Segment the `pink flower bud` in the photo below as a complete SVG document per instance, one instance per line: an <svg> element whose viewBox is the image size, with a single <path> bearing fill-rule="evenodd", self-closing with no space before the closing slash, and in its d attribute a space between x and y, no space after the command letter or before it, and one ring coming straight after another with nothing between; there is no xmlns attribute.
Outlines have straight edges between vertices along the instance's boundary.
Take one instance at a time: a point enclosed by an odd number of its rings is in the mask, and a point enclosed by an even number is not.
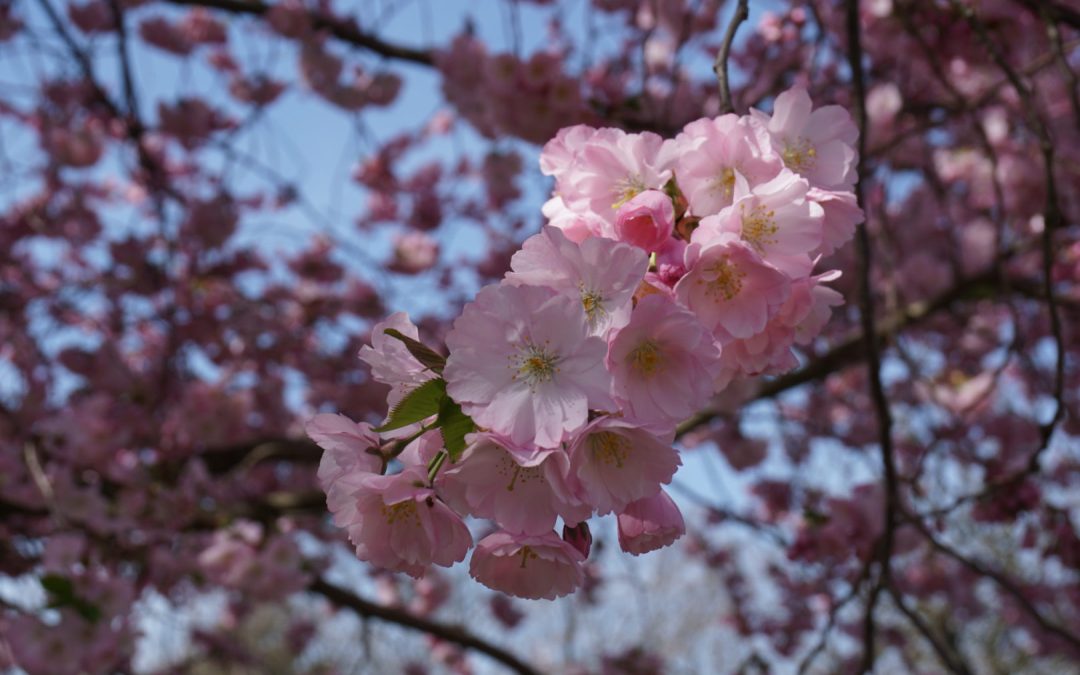
<svg viewBox="0 0 1080 675"><path fill-rule="evenodd" d="M664 490L660 490L654 496L631 503L618 517L618 534L620 546L626 552L636 555L653 551L668 546L685 533L685 526L683 518L677 506Z"/></svg>
<svg viewBox="0 0 1080 675"><path fill-rule="evenodd" d="M591 550L592 540L591 533L587 522L582 522L573 527L564 524L562 537L564 541L568 543L575 548L587 559Z"/></svg>
<svg viewBox="0 0 1080 675"><path fill-rule="evenodd" d="M648 252L659 250L671 235L674 224L674 209L670 197L658 190L645 190L620 207L616 213L615 230L616 237L620 240L643 249Z"/></svg>

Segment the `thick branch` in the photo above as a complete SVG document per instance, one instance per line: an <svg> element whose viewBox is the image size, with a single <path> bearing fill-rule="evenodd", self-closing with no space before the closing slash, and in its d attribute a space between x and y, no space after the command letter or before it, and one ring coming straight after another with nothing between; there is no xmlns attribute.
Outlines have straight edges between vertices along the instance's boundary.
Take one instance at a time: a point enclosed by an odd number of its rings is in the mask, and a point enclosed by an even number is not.
<svg viewBox="0 0 1080 675"><path fill-rule="evenodd" d="M314 28L326 31L341 41L360 47L385 57L406 61L427 66L434 65L434 58L431 52L390 43L364 31L353 21L318 12L310 12L310 19ZM270 10L272 6L257 0L165 0L177 5L213 8L235 14L262 16Z"/></svg>
<svg viewBox="0 0 1080 675"><path fill-rule="evenodd" d="M883 536L878 543L877 558L879 563L878 578L870 592L865 611L863 631L863 654L861 672L872 671L875 657L875 629L874 612L883 585L888 584L894 537L896 505L898 501L898 481L891 436L892 418L880 374L881 356L874 315L874 298L872 284L872 249L868 229L869 221L868 217L856 230L856 243L860 289L860 315L869 387L879 431L878 435L885 487ZM864 193L866 146L866 89L863 71L863 54L858 0L846 0L847 57L853 85L856 120L859 127L857 180L855 190L858 204L866 212Z"/></svg>
<svg viewBox="0 0 1080 675"><path fill-rule="evenodd" d="M323 596L336 605L349 608L362 616L377 619L429 634L436 638L454 643L464 648L480 652L504 665L514 672L524 675L540 675L538 671L507 651L480 638L461 627L444 625L415 615L398 608L383 606L366 600L322 579L316 579L308 588L313 592Z"/></svg>

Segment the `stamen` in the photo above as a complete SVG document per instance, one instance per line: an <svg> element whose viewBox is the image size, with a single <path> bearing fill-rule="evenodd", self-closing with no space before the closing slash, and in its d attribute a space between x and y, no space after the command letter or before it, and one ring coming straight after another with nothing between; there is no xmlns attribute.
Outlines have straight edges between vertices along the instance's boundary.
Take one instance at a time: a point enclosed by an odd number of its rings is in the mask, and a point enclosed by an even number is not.
<svg viewBox="0 0 1080 675"><path fill-rule="evenodd" d="M777 240L774 235L778 232L778 226L775 219L775 212L764 205L759 204L750 208L748 213L745 203L742 207L742 238L757 251L762 253L766 245L775 244Z"/></svg>
<svg viewBox="0 0 1080 675"><path fill-rule="evenodd" d="M388 525L393 525L407 519L413 520L416 526L420 526L420 520L415 500L410 499L391 505L384 504L381 508L381 511Z"/></svg>
<svg viewBox="0 0 1080 675"><path fill-rule="evenodd" d="M633 175L625 178L616 183L615 188L615 194L616 200L612 205L612 209L616 210L635 197L646 190L647 188L641 176L637 175Z"/></svg>
<svg viewBox="0 0 1080 675"><path fill-rule="evenodd" d="M545 346L540 346L527 342L519 347L518 353L510 357L508 367L516 371L512 376L512 380L523 379L534 392L538 384L550 382L559 370L560 357Z"/></svg>
<svg viewBox="0 0 1080 675"><path fill-rule="evenodd" d="M539 556L532 551L531 547L525 545L520 552L521 559L520 568L523 569L525 568L528 560L536 560Z"/></svg>
<svg viewBox="0 0 1080 675"><path fill-rule="evenodd" d="M741 271L725 257L718 260L704 270L708 278L698 280L698 285L707 284L705 291L707 295L717 301L730 301L741 292L746 273Z"/></svg>
<svg viewBox="0 0 1080 675"><path fill-rule="evenodd" d="M712 183L712 191L721 193L726 200L731 200L733 196L736 179L735 170L729 167L724 167Z"/></svg>
<svg viewBox="0 0 1080 675"><path fill-rule="evenodd" d="M623 436L609 431L603 431L589 436L589 443L593 458L608 465L614 465L619 469L623 468L631 447L629 440Z"/></svg>
<svg viewBox="0 0 1080 675"><path fill-rule="evenodd" d="M498 466L497 471L500 475L509 476L509 481L506 487L507 491L512 492L520 485L525 485L533 481L543 482L546 480L540 466L528 467L524 467L518 464L512 459L508 455L504 455Z"/></svg>
<svg viewBox="0 0 1080 675"><path fill-rule="evenodd" d="M797 172L804 172L812 168L816 161L816 149L805 137L799 137L793 141L785 142L781 155L784 163L787 167Z"/></svg>
<svg viewBox="0 0 1080 675"><path fill-rule="evenodd" d="M656 371L659 365L662 356L654 342L650 341L646 341L642 343L630 353L627 359L631 368L646 377L652 376Z"/></svg>
<svg viewBox="0 0 1080 675"><path fill-rule="evenodd" d="M595 327L595 324L603 317L607 315L607 313L603 306L603 295L598 292L587 289L581 283L581 298L583 307L589 321L590 327Z"/></svg>

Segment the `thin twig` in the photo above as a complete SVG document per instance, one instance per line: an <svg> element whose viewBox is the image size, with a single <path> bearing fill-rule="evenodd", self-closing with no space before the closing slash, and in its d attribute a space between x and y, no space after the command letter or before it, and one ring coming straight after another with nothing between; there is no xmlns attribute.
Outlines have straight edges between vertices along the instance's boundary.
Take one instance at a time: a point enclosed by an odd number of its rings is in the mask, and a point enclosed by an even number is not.
<svg viewBox="0 0 1080 675"><path fill-rule="evenodd" d="M903 596L891 581L887 587L887 591L895 604L918 632L927 640L946 668L956 675L972 675L972 670L965 662L961 654L952 652L933 632L923 617L906 605Z"/></svg>
<svg viewBox="0 0 1080 675"><path fill-rule="evenodd" d="M1013 580L1001 573L963 554L938 539L918 517L907 517L907 522L911 523L926 539L934 549L955 560L976 574L990 579L1015 599L1024 611L1044 630L1057 636L1070 644L1073 648L1080 649L1080 637L1051 622L1038 610L1025 592Z"/></svg>
<svg viewBox="0 0 1080 675"><path fill-rule="evenodd" d="M735 112L730 89L728 62L730 53L738 27L749 17L748 0L739 0L731 21L728 26L716 58L713 68L717 78L720 96L720 103L719 114L726 114Z"/></svg>

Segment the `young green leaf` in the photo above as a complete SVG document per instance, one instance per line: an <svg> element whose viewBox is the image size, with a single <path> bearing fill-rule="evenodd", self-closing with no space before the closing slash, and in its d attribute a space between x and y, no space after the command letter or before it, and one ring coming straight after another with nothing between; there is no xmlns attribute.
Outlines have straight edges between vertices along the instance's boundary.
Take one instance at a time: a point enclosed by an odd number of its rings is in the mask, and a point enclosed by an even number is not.
<svg viewBox="0 0 1080 675"><path fill-rule="evenodd" d="M101 609L75 594L73 582L66 577L55 574L46 574L39 579L40 584L49 595L48 608L71 608L87 621L93 623L99 620L102 614Z"/></svg>
<svg viewBox="0 0 1080 675"><path fill-rule="evenodd" d="M441 431L444 445L452 462L459 459L465 448L465 436L475 431L476 426L472 419L462 411L459 405L447 396L441 404L437 424Z"/></svg>
<svg viewBox="0 0 1080 675"><path fill-rule="evenodd" d="M407 394L391 411L387 421L384 425L374 430L379 433L393 430L419 422L440 412L442 401L447 398L444 379L438 378L425 382Z"/></svg>
<svg viewBox="0 0 1080 675"><path fill-rule="evenodd" d="M417 340L407 336L395 329L389 328L384 330L384 333L402 342L413 356L423 365L434 372L441 375L445 366L446 360L444 357Z"/></svg>

